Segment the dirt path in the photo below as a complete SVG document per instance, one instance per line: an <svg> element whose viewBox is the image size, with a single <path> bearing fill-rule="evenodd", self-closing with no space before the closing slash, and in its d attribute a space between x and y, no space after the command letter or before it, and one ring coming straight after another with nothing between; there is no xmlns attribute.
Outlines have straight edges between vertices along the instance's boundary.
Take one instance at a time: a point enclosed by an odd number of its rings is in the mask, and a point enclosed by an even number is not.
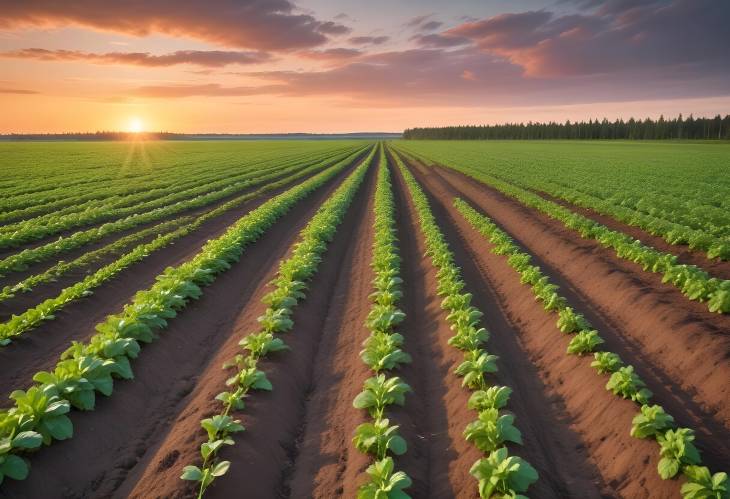
<svg viewBox="0 0 730 499"><path fill-rule="evenodd" d="M414 356L413 375L404 369L404 376L413 380L415 393L406 406L416 424L426 426L420 430L431 437L423 440L429 459L421 459L409 450L403 461L405 469L415 477L414 497L478 497L475 479L467 472L475 460L482 456L472 444L465 441L461 433L466 425L476 418L476 413L466 407L470 392L461 387L461 380L452 371L463 360L461 354L446 342L452 335L440 305L441 298L436 295L436 273L428 257L423 257L425 245L411 204L408 200L409 211L402 218L404 278L410 293L406 293L406 312L411 320L409 350ZM492 334L486 349L499 356L500 371L489 379L510 386L514 391L507 408L516 415L516 424L523 433L524 446L514 446L511 450L529 461L539 471L540 479L530 490L531 497L572 497L581 498L600 497L600 477L588 460L582 441L566 421L566 414L559 398L548 394L545 386L519 339L519 327L510 320L501 306L492 283L477 264L468 244L453 224L453 220L440 204L432 201L432 207L458 264L462 269L467 288L474 295L473 304L485 313L484 324ZM406 202L405 186L399 177L399 203L402 207ZM448 445L439 441L439 434L449 432ZM424 476L431 480L425 488L418 479Z"/></svg>
<svg viewBox="0 0 730 499"><path fill-rule="evenodd" d="M347 286L352 276L365 274L356 257L366 250L357 239L369 230L368 202L374 182L375 168L372 168L329 247L310 286L307 298L298 305L293 316L295 326L285 339L291 350L272 357L261 365L275 388L271 393L255 393L247 400L245 409L237 415L246 428L246 432L237 436L235 446L226 449L220 456L232 462L231 471L208 490L207 497L233 497L243 489L251 497L264 498L285 495L290 487L315 488L313 483L297 481L299 467L317 469L322 480L329 480L338 473L339 463L334 461L323 441L318 439L319 419L329 416L315 413L319 402L330 408L329 402L342 409L351 407L348 390L359 390L365 373L356 360L336 348L351 338L352 331L339 331L345 324L353 325L361 312L341 308L345 305L366 307L359 297L351 296ZM220 369L220 364L241 350L237 345L241 336L256 329L256 318L265 308L260 299L270 288L264 284L276 272L277 260L254 297L236 319L233 334L202 373L201 380L159 448L150 450L151 456L140 467L140 473L119 489L118 495L142 498L184 496L189 487L178 478L183 465L199 461L198 448L203 435L198 422L218 407L213 397L222 389L227 373ZM330 429L335 436L339 435L348 442L357 420L340 420L340 427ZM331 399L327 396L338 382L342 380L344 392ZM357 456L346 464L359 470ZM351 349L359 349L358 341L352 341ZM334 374L329 371L335 367L345 370ZM322 362L331 353L339 357ZM344 316L345 311L356 313L354 317ZM338 446L338 451L348 451L347 446ZM326 379L340 374L344 379ZM343 365L341 354L349 358Z"/></svg>
<svg viewBox="0 0 730 499"><path fill-rule="evenodd" d="M125 485L125 481L142 472L179 415L190 417L190 393L200 394L202 380L208 382L203 387L216 392L205 399L210 403L223 385L211 386L210 381L220 381L221 374L220 363L231 356L231 346L235 352L241 335L251 328L259 309L252 312L248 304L258 305L263 286L302 228L343 177L342 175L311 195L286 215L256 243L246 250L240 262L207 287L202 298L194 302L175 319L156 342L145 347L133 366L136 378L133 382L117 381L111 398L98 397L96 410L86 413L73 411L74 436L71 440L59 442L35 455L32 460L33 474L36 478L20 482L5 481L0 497L108 497ZM173 453L165 462L171 467L167 477L174 477L177 489L185 484L178 479L182 460L177 461ZM180 433L176 437L188 442L197 453L199 412L194 411L196 432ZM243 312L251 319L244 327L238 320ZM219 374L216 379L203 376L207 371ZM157 472L154 466L149 470L154 476ZM275 435L269 442L278 440Z"/></svg>
<svg viewBox="0 0 730 499"><path fill-rule="evenodd" d="M151 255L143 261L124 270L110 281L95 290L93 295L70 304L56 314L56 319L45 323L17 338L9 345L0 349L0 400L5 400L10 391L29 384L34 373L53 367L60 354L70 345L72 340L83 341L95 333L94 327L108 315L117 311L130 300L136 291L148 288L166 267L179 264L194 256L208 240L219 236L234 222L267 200L292 186L288 185L266 194L207 222L199 229ZM327 185L338 183L353 168L348 168ZM280 231L281 220L271 231ZM300 211L299 205L292 211ZM312 203L307 199L303 203ZM288 213L287 217L296 216Z"/></svg>
<svg viewBox="0 0 730 499"><path fill-rule="evenodd" d="M485 322L493 334L487 349L499 356L500 374L511 374L515 392L509 406L517 415L516 424L523 432L525 446L516 448L515 452L529 460L537 468L548 497L601 497L672 497L677 494L678 484L661 480L656 471L658 452L655 442L633 439L628 433L635 410L633 402L618 399L604 389L605 382L589 367L590 361L565 354L568 341L556 328L553 320L534 299L529 289L522 285L513 270L496 256L486 251L480 235L457 217L450 205L451 196L425 180L424 185L443 228L448 227L449 242L460 240L464 252L457 262L468 269L468 259L479 268L476 272L465 270L465 281L482 279L482 288L494 288L492 293L480 293L475 302L491 295L496 300L493 306L484 303L486 315ZM541 379L530 383L545 386L541 392L533 393L524 379L531 371L537 373ZM540 466L554 466L564 483L550 483L556 471ZM511 334L498 334L501 321L511 326ZM567 461L573 459L583 471L579 475ZM556 423L568 426L567 433L554 427ZM555 422L542 419L551 412ZM524 355L534 366L532 370L525 360ZM535 398L531 403L522 397ZM513 342L512 348L501 346ZM511 357L512 351L518 353L517 357ZM594 473L600 473L600 478L595 478Z"/></svg>
<svg viewBox="0 0 730 499"><path fill-rule="evenodd" d="M710 260L703 251L690 249L688 245L682 245L670 244L661 237L653 235L639 227L627 224L606 215L601 214L594 210L578 206L564 199L558 198L544 192L532 190L532 192L606 226L613 230L625 233L661 251L676 255L680 263L695 265L707 271L711 276L730 280L730 261Z"/></svg>
<svg viewBox="0 0 730 499"><path fill-rule="evenodd" d="M537 256L565 293L587 300L595 316L601 315L603 320L628 349L644 357L643 362L649 362L663 384L670 383L669 389L679 397L685 394L692 398L693 411L699 418L713 420L723 426L723 431L730 431L730 386L727 382L730 377L730 317L708 312L704 304L689 301L672 286L661 283L660 276L643 271L639 265L621 259L595 242L582 239L571 230L488 187L452 170L422 168L420 176L448 190L449 197L460 195L482 210L499 224L532 254Z"/></svg>

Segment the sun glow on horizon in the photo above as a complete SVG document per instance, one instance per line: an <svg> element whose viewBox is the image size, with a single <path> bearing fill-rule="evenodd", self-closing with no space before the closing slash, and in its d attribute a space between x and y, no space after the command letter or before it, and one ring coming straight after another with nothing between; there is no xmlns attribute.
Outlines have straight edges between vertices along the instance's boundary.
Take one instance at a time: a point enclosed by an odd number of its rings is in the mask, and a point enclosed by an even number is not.
<svg viewBox="0 0 730 499"><path fill-rule="evenodd" d="M144 125L143 121L139 118L138 117L134 117L130 119L128 126L128 131L132 133L140 133L144 131Z"/></svg>

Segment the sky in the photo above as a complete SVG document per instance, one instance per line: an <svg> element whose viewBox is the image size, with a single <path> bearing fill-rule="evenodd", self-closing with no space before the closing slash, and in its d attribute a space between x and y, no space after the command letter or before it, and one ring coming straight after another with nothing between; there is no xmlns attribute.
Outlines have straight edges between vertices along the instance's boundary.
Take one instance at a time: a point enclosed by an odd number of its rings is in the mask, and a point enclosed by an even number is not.
<svg viewBox="0 0 730 499"><path fill-rule="evenodd" d="M0 0L0 133L49 133L143 129L149 131L243 133L399 131L409 127L514 122L690 115L711 116L730 113L730 0L189 0L129 0L113 2L94 0Z"/></svg>

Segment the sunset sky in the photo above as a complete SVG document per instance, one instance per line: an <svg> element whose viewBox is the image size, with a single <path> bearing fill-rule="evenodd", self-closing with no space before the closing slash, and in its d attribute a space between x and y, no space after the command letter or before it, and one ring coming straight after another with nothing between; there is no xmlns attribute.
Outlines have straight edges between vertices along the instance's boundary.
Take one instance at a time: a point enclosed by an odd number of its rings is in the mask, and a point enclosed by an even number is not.
<svg viewBox="0 0 730 499"><path fill-rule="evenodd" d="M0 0L0 133L146 129L182 132L296 132L398 131L413 126L628 117L686 114L709 115L730 113L730 0L555 0L551 1L509 0L195 0Z"/></svg>

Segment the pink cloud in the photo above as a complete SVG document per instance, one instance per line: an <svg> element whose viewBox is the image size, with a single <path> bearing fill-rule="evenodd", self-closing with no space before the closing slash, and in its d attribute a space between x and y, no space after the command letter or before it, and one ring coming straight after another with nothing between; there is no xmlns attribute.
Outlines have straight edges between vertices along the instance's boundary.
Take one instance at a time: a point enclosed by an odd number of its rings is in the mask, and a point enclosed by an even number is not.
<svg viewBox="0 0 730 499"><path fill-rule="evenodd" d="M294 4L287 0L209 0L205 2L194 0L128 0L121 2L102 2L94 0L24 0L20 2L12 0L1 0L0 29L19 29L27 27L53 27L73 25L137 36L145 36L156 33L179 37L186 37L230 47L270 50L287 50L313 47L325 43L329 37L348 33L350 28L332 21L321 21L310 15L297 13Z"/></svg>
<svg viewBox="0 0 730 499"><path fill-rule="evenodd" d="M100 64L117 64L150 67L162 67L183 64L189 64L206 67L221 67L231 64L254 64L270 61L272 56L263 52L200 51L179 51L162 55L155 55L148 53L129 53L123 52L97 53L63 50L49 50L37 48L30 48L13 51L0 52L0 58L32 59L46 61L79 61Z"/></svg>

